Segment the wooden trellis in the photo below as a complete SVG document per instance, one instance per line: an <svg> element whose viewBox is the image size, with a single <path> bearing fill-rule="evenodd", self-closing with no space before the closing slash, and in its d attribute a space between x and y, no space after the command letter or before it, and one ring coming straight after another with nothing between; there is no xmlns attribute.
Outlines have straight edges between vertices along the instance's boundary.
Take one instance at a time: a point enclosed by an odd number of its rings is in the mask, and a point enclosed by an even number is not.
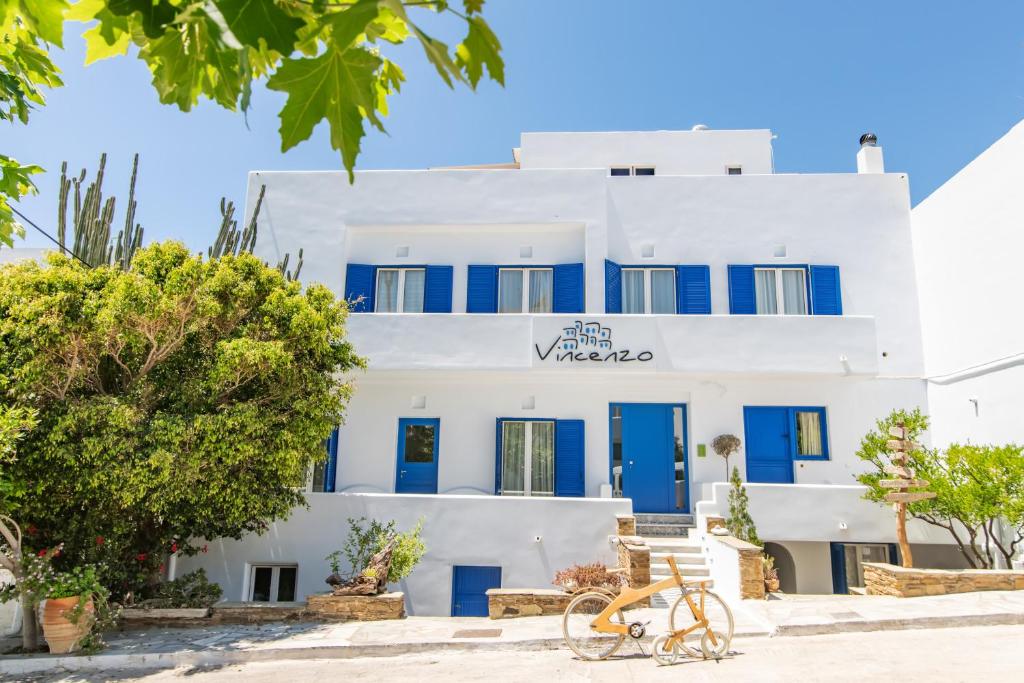
<svg viewBox="0 0 1024 683"><path fill-rule="evenodd" d="M907 504L932 498L938 494L924 490L913 491L910 489L923 489L929 485L928 481L917 479L908 464L908 453L921 448L920 444L908 440L905 424L901 422L889 430L889 437L895 437L886 442L890 457L890 464L884 467L884 472L897 478L879 480L879 485L893 491L884 495L884 501L893 503L897 514L897 533L902 559L902 566L908 568L913 566L912 555L906 532L906 522Z"/></svg>

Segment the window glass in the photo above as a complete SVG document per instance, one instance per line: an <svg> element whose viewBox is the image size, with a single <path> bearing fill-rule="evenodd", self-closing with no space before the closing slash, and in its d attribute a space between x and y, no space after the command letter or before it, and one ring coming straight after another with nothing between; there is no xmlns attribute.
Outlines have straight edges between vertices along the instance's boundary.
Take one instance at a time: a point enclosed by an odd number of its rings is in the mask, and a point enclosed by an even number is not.
<svg viewBox="0 0 1024 683"><path fill-rule="evenodd" d="M529 313L548 313L552 312L553 285L553 274L551 270L542 269L540 270L529 270Z"/></svg>
<svg viewBox="0 0 1024 683"><path fill-rule="evenodd" d="M657 314L676 313L675 290L675 272L670 270L651 270L651 313Z"/></svg>
<svg viewBox="0 0 1024 683"><path fill-rule="evenodd" d="M273 567L255 567L253 570L253 577L252 600L260 602L269 602L271 598L271 587L273 572Z"/></svg>
<svg viewBox="0 0 1024 683"><path fill-rule="evenodd" d="M622 313L645 313L645 294L644 271L623 269L621 272L622 278Z"/></svg>
<svg viewBox="0 0 1024 683"><path fill-rule="evenodd" d="M755 276L756 310L757 314L778 314L775 269L755 269Z"/></svg>
<svg viewBox="0 0 1024 683"><path fill-rule="evenodd" d="M419 313L423 312L424 291L425 279L425 271L420 269L405 270L405 275L403 299L403 312L410 313Z"/></svg>
<svg viewBox="0 0 1024 683"><path fill-rule="evenodd" d="M639 176L655 176L655 167L638 167L640 166L634 168L634 175Z"/></svg>
<svg viewBox="0 0 1024 683"><path fill-rule="evenodd" d="M523 271L519 269L501 269L499 273L498 313L522 313L523 285Z"/></svg>
<svg viewBox="0 0 1024 683"><path fill-rule="evenodd" d="M398 312L398 284L399 274L398 270L392 269L378 269L377 274L377 285L375 301L376 312Z"/></svg>
<svg viewBox="0 0 1024 683"><path fill-rule="evenodd" d="M525 455L526 423L505 421L502 430L502 493L506 495L523 495L525 491Z"/></svg>
<svg viewBox="0 0 1024 683"><path fill-rule="evenodd" d="M823 431L821 421L822 413L807 411L796 411L796 418L798 455L805 456L820 456L824 455L822 439Z"/></svg>
<svg viewBox="0 0 1024 683"><path fill-rule="evenodd" d="M806 291L803 269L783 269L781 272L782 278L784 305L784 313L788 315L803 315L807 313Z"/></svg>
<svg viewBox="0 0 1024 683"><path fill-rule="evenodd" d="M728 175L742 175L742 168L738 166L730 166L727 170Z"/></svg>
<svg viewBox="0 0 1024 683"><path fill-rule="evenodd" d="M327 462L325 461L314 463L312 475L311 490L313 492L323 492L325 489L325 478Z"/></svg>
<svg viewBox="0 0 1024 683"><path fill-rule="evenodd" d="M529 424L532 433L531 464L531 495L553 495L554 491L554 424L550 422L533 422Z"/></svg>
<svg viewBox="0 0 1024 683"><path fill-rule="evenodd" d="M631 169L628 167L612 167L610 170L610 176L627 176L631 175Z"/></svg>
<svg viewBox="0 0 1024 683"><path fill-rule="evenodd" d="M622 448L622 412L621 407L616 406L611 409L611 431L612 453L612 475L613 497L622 497L623 483Z"/></svg>
<svg viewBox="0 0 1024 683"><path fill-rule="evenodd" d="M406 424L405 429L405 445L404 456L405 462L414 463L432 463L434 458L435 425L428 425Z"/></svg>
<svg viewBox="0 0 1024 683"><path fill-rule="evenodd" d="M291 602L295 600L295 591L297 567L278 567L279 575L278 581L277 602Z"/></svg>
<svg viewBox="0 0 1024 683"><path fill-rule="evenodd" d="M687 505L687 488L685 465L685 450L683 416L683 408L679 406L673 406L673 428L674 462L675 509L680 510L685 510Z"/></svg>

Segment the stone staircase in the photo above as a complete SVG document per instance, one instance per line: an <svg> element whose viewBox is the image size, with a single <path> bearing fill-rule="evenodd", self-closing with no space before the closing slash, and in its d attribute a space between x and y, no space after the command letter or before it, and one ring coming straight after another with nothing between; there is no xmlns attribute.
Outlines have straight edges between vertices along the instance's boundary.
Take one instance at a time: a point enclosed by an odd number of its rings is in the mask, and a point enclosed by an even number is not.
<svg viewBox="0 0 1024 683"><path fill-rule="evenodd" d="M651 581L655 582L667 578L672 574L667 559L673 557L683 578L689 580L699 580L707 578L710 572L696 534L693 515L661 514L635 514L637 535L642 537L651 550ZM674 588L652 596L651 607L669 608L679 596L679 590Z"/></svg>

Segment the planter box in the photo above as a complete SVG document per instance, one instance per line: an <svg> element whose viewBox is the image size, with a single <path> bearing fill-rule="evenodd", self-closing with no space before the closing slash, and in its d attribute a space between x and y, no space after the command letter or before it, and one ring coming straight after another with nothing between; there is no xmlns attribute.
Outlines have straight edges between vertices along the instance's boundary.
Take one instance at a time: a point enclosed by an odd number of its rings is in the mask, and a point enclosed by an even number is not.
<svg viewBox="0 0 1024 683"><path fill-rule="evenodd" d="M405 617L404 600L404 592L395 592L371 596L337 596L330 594L308 595L306 615L313 618L332 621L368 621L401 619Z"/></svg>
<svg viewBox="0 0 1024 683"><path fill-rule="evenodd" d="M134 628L152 626L175 627L185 627L209 624L210 608L126 608L121 611L120 622L123 627Z"/></svg>
<svg viewBox="0 0 1024 683"><path fill-rule="evenodd" d="M981 569L947 570L907 568L881 563L865 563L864 572L866 591L867 595L887 595L899 597L913 597L983 591L1008 590L1024 590L1024 570L989 570Z"/></svg>
<svg viewBox="0 0 1024 683"><path fill-rule="evenodd" d="M489 618L493 619L551 615L561 615L575 595L558 589L513 589L497 588L487 590Z"/></svg>

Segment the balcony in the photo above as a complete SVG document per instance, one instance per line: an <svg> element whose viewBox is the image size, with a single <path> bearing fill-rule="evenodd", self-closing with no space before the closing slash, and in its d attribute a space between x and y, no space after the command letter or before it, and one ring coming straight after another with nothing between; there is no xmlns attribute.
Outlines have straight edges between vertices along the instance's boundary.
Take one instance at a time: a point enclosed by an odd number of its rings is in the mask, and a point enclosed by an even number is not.
<svg viewBox="0 0 1024 683"><path fill-rule="evenodd" d="M349 317L349 337L360 354L368 358L370 371L449 370L603 370L609 372L671 372L695 374L872 376L879 373L875 318L864 316L746 316L712 315L689 316L433 314L357 314Z"/></svg>

